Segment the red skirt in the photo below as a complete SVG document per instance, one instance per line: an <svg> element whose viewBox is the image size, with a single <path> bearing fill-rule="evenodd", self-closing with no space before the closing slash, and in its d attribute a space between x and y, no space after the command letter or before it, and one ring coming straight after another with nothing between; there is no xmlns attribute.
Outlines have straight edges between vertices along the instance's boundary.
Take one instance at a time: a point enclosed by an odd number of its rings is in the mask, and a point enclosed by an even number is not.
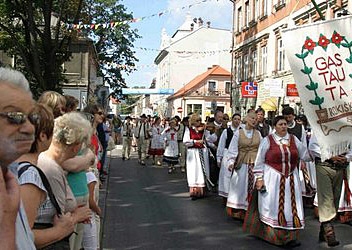
<svg viewBox="0 0 352 250"><path fill-rule="evenodd" d="M254 190L249 203L248 209L246 213L243 225L243 231L247 233L251 234L268 242L272 244L280 246L285 245L291 241L298 240L299 236L299 230L290 230L274 228L264 223L260 220L258 208L258 191Z"/></svg>

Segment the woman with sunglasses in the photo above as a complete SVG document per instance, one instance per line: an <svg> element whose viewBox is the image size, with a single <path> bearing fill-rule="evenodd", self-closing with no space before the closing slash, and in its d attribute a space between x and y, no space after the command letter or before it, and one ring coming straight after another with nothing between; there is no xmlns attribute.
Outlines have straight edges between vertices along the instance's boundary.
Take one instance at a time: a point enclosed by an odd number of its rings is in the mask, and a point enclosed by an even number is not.
<svg viewBox="0 0 352 250"><path fill-rule="evenodd" d="M47 150L51 142L54 124L54 118L52 112L45 106L41 104L36 104L33 113L37 115L39 118L35 124L35 140L33 143L29 153L22 156L16 161L19 163L19 182L21 186L21 191L22 201L24 205L29 223L34 235L34 241L37 248L41 248L62 240L73 232L74 224L72 216L68 214L63 215L59 217L55 208L50 198L51 187L45 187L44 182L42 179L41 170L36 167L39 154L44 151ZM52 227L45 229L38 229L40 223L51 217L56 217L55 222Z"/></svg>
<svg viewBox="0 0 352 250"><path fill-rule="evenodd" d="M76 200L68 183L64 169L62 168L62 164L66 161L76 156L82 146L87 145L91 132L91 126L87 120L80 114L76 112L71 112L57 118L55 120L52 142L47 150L39 154L37 165L45 174L51 187L57 201L58 210L61 210L62 216L72 216L73 223L76 224L80 222L89 222L91 210L86 206L78 207ZM44 223L44 227L51 225L55 225L57 222L57 218L50 216L46 216L41 223ZM66 237L66 244L64 249L69 249L69 243Z"/></svg>

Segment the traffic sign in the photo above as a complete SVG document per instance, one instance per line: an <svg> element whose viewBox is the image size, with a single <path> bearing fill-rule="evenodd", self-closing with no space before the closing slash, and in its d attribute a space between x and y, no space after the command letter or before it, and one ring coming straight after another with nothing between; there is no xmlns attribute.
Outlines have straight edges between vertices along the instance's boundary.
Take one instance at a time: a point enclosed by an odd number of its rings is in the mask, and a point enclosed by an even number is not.
<svg viewBox="0 0 352 250"><path fill-rule="evenodd" d="M178 113L182 113L183 111L182 107L178 107L177 110Z"/></svg>

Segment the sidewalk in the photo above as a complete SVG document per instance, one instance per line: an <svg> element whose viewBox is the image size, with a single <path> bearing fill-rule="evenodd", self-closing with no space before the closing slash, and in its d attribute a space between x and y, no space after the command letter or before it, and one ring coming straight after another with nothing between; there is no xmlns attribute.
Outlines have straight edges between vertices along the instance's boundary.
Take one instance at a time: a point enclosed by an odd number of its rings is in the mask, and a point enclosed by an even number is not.
<svg viewBox="0 0 352 250"><path fill-rule="evenodd" d="M110 151L107 152L108 169L108 173L106 177L106 180L102 183L102 187L100 188L99 197L99 205L101 209L102 213L101 219L100 242L100 249L103 249L103 244L104 226L105 222L106 206L106 201L109 190L108 189L110 176L110 172L109 170L111 166L112 160L117 158L122 155L121 154L122 149L122 145L116 145L114 150Z"/></svg>

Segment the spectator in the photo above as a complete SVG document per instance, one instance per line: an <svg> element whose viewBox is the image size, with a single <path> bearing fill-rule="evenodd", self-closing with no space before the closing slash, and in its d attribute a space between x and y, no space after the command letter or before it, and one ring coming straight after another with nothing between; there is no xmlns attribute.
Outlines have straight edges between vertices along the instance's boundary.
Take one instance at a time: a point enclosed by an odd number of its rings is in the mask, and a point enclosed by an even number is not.
<svg viewBox="0 0 352 250"><path fill-rule="evenodd" d="M62 240L73 232L74 226L72 216L68 214L58 216L56 209L48 209L49 207L53 208L53 203L56 201L51 201L53 193L50 185L47 187L47 180L42 171L36 167L37 163L38 155L42 152L48 149L52 138L54 123L54 118L51 110L42 104L36 104L33 112L40 117L39 121L35 124L35 140L32 145L30 152L21 156L17 161L19 164L19 181L21 188L22 199L28 218L29 224L34 234L34 241L37 248L58 245ZM54 223L50 228L42 228L40 223L45 222L45 217L53 217L56 216Z"/></svg>
<svg viewBox="0 0 352 250"><path fill-rule="evenodd" d="M30 229L25 211L22 205L19 206L19 187L13 176L14 174L17 178L17 168L18 164L11 164L16 159L29 151L34 139L34 127L33 125L36 121L36 117L32 112L34 105L28 82L23 75L23 74L17 71L5 68L0 68L0 161L0 165L2 170L0 186L1 193L0 196L0 240L9 237L5 240L1 240L1 248L12 247L15 243L17 249L31 250L35 248L32 234ZM14 229L15 226L15 236L13 235Z"/></svg>
<svg viewBox="0 0 352 250"><path fill-rule="evenodd" d="M65 97L58 93L54 91L46 91L39 97L38 102L46 105L50 108L51 108L55 118L64 114L66 110L66 101Z"/></svg>
<svg viewBox="0 0 352 250"><path fill-rule="evenodd" d="M79 103L78 99L77 99L74 97L69 95L65 95L64 97L66 101L65 102L66 106L65 104L65 111L66 113L74 111L77 111L77 108Z"/></svg>
<svg viewBox="0 0 352 250"><path fill-rule="evenodd" d="M41 153L38 158L38 166L45 174L51 186L57 201L58 206L64 215L71 215L75 225L80 222L89 222L90 216L90 210L87 205L78 207L76 200L73 195L72 191L68 184L62 164L67 160L76 156L80 149L88 144L88 139L91 133L91 126L87 120L80 114L76 112L71 112L57 118L54 127L53 138L47 151ZM55 224L55 218L48 216L43 219L42 223L49 224ZM65 247L69 247L69 243L67 239ZM54 210L53 205L51 210Z"/></svg>

